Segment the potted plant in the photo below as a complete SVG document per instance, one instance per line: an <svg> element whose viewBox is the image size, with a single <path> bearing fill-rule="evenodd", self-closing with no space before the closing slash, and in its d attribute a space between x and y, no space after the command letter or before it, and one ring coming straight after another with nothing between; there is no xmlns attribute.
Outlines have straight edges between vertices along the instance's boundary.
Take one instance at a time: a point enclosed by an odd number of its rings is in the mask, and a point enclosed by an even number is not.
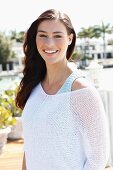
<svg viewBox="0 0 113 170"><path fill-rule="evenodd" d="M1 154L7 141L8 133L10 133L11 130L11 126L15 124L16 122L15 118L13 118L11 113L10 110L8 110L4 107L5 101L3 97L1 95L0 98L0 154Z"/></svg>
<svg viewBox="0 0 113 170"><path fill-rule="evenodd" d="M22 116L22 110L16 107L15 103L15 99L17 91L17 87L14 89L9 89L4 91L4 98L6 102L5 107L11 112L13 119L14 117L16 121L16 125L15 123L11 128L11 132L8 134L8 138L13 139L18 139L23 138L22 127L21 114Z"/></svg>

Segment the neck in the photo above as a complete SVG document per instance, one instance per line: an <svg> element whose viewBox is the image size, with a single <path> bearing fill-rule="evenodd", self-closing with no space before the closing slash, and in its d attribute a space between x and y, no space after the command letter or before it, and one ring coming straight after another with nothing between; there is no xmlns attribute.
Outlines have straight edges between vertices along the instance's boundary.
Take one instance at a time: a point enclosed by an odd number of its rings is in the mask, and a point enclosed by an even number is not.
<svg viewBox="0 0 113 170"><path fill-rule="evenodd" d="M67 59L65 62L58 63L51 65L46 65L47 69L47 72L44 82L48 84L48 86L50 86L59 82L59 83L63 81L63 80L67 78L67 75L68 77L71 73L72 71L69 67Z"/></svg>

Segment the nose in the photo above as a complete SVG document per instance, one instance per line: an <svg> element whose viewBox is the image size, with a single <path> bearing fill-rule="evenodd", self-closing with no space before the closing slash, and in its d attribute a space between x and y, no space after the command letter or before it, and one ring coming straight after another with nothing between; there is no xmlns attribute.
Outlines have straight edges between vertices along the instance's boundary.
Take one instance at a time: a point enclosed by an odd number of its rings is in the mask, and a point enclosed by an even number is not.
<svg viewBox="0 0 113 170"><path fill-rule="evenodd" d="M50 47L54 45L54 41L53 38L48 37L46 43L47 46Z"/></svg>

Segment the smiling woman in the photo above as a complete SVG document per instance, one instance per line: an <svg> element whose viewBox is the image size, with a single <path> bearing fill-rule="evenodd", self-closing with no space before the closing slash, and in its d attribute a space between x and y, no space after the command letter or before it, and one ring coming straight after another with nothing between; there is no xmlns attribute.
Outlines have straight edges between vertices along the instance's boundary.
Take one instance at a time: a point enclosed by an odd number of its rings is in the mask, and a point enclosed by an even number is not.
<svg viewBox="0 0 113 170"><path fill-rule="evenodd" d="M77 69L75 63L70 62L71 57L75 48L76 36L72 23L67 15L56 10L48 10L41 14L31 25L27 32L24 44L25 62L25 67L23 72L24 76L22 78L16 100L17 106L23 109L22 120L23 124L24 144L25 152L23 162L23 170L51 170L100 170L104 169L107 163L109 155L109 140L107 120L102 102L97 91L88 81L83 73Z"/></svg>

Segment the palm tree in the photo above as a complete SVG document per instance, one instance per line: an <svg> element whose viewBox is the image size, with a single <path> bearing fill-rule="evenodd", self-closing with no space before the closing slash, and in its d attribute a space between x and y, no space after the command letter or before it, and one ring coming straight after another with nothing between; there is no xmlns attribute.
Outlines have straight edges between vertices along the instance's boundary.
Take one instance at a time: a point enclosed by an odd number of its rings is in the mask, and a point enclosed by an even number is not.
<svg viewBox="0 0 113 170"><path fill-rule="evenodd" d="M85 65L87 65L86 62L87 59L92 59L90 55L90 51L89 48L90 44L89 43L89 39L95 38L99 38L100 37L100 33L95 31L94 29L95 28L91 26L87 28L81 28L81 31L77 34L78 38L83 39L84 39L84 46L82 48L84 52L83 51L84 55L82 59L83 60L84 60ZM88 52L88 54L86 50L87 50L86 48L88 48L89 51Z"/></svg>
<svg viewBox="0 0 113 170"><path fill-rule="evenodd" d="M111 28L109 23L105 25L102 21L102 25L101 26L97 25L94 26L94 30L97 34L101 34L101 36L103 40L103 58L106 58L106 34L112 34L113 32L113 25Z"/></svg>
<svg viewBox="0 0 113 170"><path fill-rule="evenodd" d="M77 35L78 38L82 39L83 37L85 44L88 40L88 39L93 37L93 32L92 27L87 28L83 28L82 26L81 30Z"/></svg>
<svg viewBox="0 0 113 170"><path fill-rule="evenodd" d="M89 50L89 39L95 38L99 38L100 36L100 32L95 31L94 27L91 27L91 26L87 28L80 28L83 30L78 33L78 38L82 39L83 37L84 41L84 45L86 46L87 44ZM84 54L86 54L86 48L84 48Z"/></svg>
<svg viewBox="0 0 113 170"><path fill-rule="evenodd" d="M10 32L11 36L10 35L11 40L15 40L17 42L21 42L21 44L24 40L25 32L23 31L21 31L17 33L15 29L14 31L12 31Z"/></svg>

